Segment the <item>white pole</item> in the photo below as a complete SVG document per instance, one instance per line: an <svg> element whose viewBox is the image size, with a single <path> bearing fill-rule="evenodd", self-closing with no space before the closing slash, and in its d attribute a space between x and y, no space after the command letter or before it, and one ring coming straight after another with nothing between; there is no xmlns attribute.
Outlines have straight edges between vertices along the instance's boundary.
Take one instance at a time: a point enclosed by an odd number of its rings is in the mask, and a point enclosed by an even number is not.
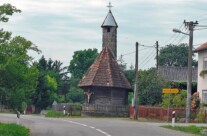
<svg viewBox="0 0 207 136"><path fill-rule="evenodd" d="M17 117L16 122L18 126L20 123L20 113L21 112L17 111Z"/></svg>
<svg viewBox="0 0 207 136"><path fill-rule="evenodd" d="M63 106L63 113L65 116L65 106Z"/></svg>
<svg viewBox="0 0 207 136"><path fill-rule="evenodd" d="M176 126L175 125L175 111L173 111L172 114L172 127Z"/></svg>
<svg viewBox="0 0 207 136"><path fill-rule="evenodd" d="M169 94L168 103L167 118L167 122L170 122L169 114L170 112L170 98L171 94Z"/></svg>

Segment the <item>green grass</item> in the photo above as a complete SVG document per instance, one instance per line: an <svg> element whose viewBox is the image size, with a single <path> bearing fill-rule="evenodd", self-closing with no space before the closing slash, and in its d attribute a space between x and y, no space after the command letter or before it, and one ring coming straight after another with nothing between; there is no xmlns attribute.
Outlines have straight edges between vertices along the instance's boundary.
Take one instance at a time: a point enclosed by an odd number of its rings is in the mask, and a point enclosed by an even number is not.
<svg viewBox="0 0 207 136"><path fill-rule="evenodd" d="M47 114L46 113L45 117L51 117L56 118L60 117L64 117L66 116L62 113L64 112L57 112L50 110L49 110Z"/></svg>
<svg viewBox="0 0 207 136"><path fill-rule="evenodd" d="M25 128L25 127L14 124L1 124L0 122L0 136L29 136L29 129Z"/></svg>
<svg viewBox="0 0 207 136"><path fill-rule="evenodd" d="M206 135L199 133L202 131L200 130L207 129L207 127L200 127L192 125L190 126L174 126L176 127L168 126L162 126L162 127L175 130L189 133L194 134L200 136L206 136Z"/></svg>

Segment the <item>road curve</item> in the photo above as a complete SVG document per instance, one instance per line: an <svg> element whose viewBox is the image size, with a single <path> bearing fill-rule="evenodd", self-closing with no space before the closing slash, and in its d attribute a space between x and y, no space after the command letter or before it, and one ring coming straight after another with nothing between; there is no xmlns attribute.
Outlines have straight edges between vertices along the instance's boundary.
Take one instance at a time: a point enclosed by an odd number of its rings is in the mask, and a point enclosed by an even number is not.
<svg viewBox="0 0 207 136"><path fill-rule="evenodd" d="M148 123L137 122L119 119L91 118L47 118L38 116L26 115L22 115L19 123L29 128L31 133L31 136L190 136L192 135L188 134L159 127L159 126ZM0 114L0 122L10 123L12 122L16 122L16 115L14 114Z"/></svg>

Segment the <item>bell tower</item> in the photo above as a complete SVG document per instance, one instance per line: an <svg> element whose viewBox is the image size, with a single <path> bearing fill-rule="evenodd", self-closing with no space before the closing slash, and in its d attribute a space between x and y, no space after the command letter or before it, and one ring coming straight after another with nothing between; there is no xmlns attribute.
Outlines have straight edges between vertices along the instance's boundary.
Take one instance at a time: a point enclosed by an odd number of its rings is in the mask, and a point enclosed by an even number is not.
<svg viewBox="0 0 207 136"><path fill-rule="evenodd" d="M110 2L109 1L109 5L107 6L109 9L109 11L101 27L102 27L103 32L102 41L102 48L107 47L109 48L114 56L115 60L117 57L117 30L118 26L113 15L111 11L112 6Z"/></svg>

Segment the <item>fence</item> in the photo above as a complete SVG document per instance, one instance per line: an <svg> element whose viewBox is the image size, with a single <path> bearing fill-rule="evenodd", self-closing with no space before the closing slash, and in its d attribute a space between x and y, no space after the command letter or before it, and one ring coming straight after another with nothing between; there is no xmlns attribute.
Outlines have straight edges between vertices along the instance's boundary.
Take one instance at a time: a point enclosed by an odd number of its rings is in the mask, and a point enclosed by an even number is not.
<svg viewBox="0 0 207 136"><path fill-rule="evenodd" d="M57 112L63 112L65 106L65 109L66 113L70 115L71 116L80 116L81 114L81 105L77 104L65 103L56 103L52 105L52 109Z"/></svg>
<svg viewBox="0 0 207 136"><path fill-rule="evenodd" d="M0 105L0 112L11 112L12 110L13 109L9 109L7 106L3 105Z"/></svg>
<svg viewBox="0 0 207 136"><path fill-rule="evenodd" d="M96 116L113 116L128 117L129 115L129 108L128 106L118 105L102 105L96 104L90 105L92 104L88 105L90 104L84 104L82 108L82 113L83 115Z"/></svg>
<svg viewBox="0 0 207 136"><path fill-rule="evenodd" d="M162 120L168 120L168 109L166 108L159 107L145 106L139 106L138 109L138 117L144 118L148 118ZM169 118L170 120L172 117L172 111L176 111L176 117L179 118L185 118L185 113L186 113L185 109L169 109ZM134 109L131 105L129 109L130 113L130 118L134 118ZM191 114L193 115L196 114L197 111L195 110L191 110Z"/></svg>

